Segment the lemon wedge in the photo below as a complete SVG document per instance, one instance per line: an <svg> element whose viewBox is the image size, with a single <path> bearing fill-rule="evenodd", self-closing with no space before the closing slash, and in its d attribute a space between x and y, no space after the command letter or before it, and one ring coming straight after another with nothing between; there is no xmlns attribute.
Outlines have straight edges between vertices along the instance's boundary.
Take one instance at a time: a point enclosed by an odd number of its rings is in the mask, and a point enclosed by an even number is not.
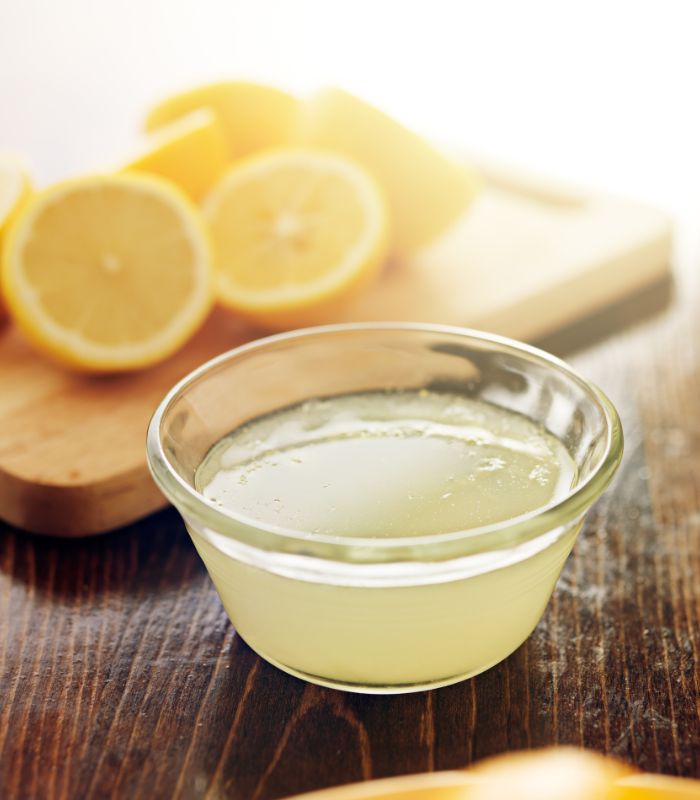
<svg viewBox="0 0 700 800"><path fill-rule="evenodd" d="M150 365L176 351L203 321L213 301L210 256L206 234L195 207L181 191L162 179L137 173L79 178L55 185L31 198L9 231L5 243L1 277L8 310L29 339L46 354L73 367L90 371L126 370Z"/></svg>
<svg viewBox="0 0 700 800"><path fill-rule="evenodd" d="M427 244L444 232L462 215L476 193L478 182L474 173L465 165L454 162L424 139L371 105L340 89L328 89L320 92L304 104L299 116L298 137L303 143L336 151L357 160L376 178L384 190L392 216L392 247L399 253L409 253Z"/></svg>
<svg viewBox="0 0 700 800"><path fill-rule="evenodd" d="M336 154L289 148L260 154L233 167L206 198L203 208L213 242L218 297L222 303L264 327L282 329L326 320L337 302L365 285L378 271L387 255L388 227L386 207L379 187L360 166Z"/></svg>
<svg viewBox="0 0 700 800"><path fill-rule="evenodd" d="M161 176L174 182L194 200L199 200L208 191L229 165L227 141L223 126L218 116L209 109L199 109L163 127L152 134L145 150L125 166L124 170L146 172Z"/></svg>
<svg viewBox="0 0 700 800"><path fill-rule="evenodd" d="M149 112L145 121L145 130L152 132L194 110L201 108L209 108L219 116L225 131L231 159L238 159L260 149L289 144L296 129L298 102L292 95L273 87L245 81L226 81L201 86L166 98Z"/></svg>

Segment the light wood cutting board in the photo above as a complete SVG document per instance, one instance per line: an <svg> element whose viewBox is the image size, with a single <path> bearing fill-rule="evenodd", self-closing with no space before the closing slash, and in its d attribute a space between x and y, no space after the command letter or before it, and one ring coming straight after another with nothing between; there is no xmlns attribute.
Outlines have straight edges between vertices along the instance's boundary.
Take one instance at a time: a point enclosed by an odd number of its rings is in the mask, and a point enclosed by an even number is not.
<svg viewBox="0 0 700 800"><path fill-rule="evenodd" d="M409 261L390 264L376 286L347 306L335 321L382 320L422 321L471 326L526 340L549 334L661 278L669 271L671 227L663 213L622 199L561 186L541 178L484 165L484 188L468 213L447 236ZM144 447L147 424L156 405L171 385L203 360L259 335L218 310L200 333L182 352L155 368L141 373L112 377L81 377L67 373L35 354L11 326L0 332L0 517L21 528L50 535L81 536L117 528L166 505L147 472Z"/></svg>

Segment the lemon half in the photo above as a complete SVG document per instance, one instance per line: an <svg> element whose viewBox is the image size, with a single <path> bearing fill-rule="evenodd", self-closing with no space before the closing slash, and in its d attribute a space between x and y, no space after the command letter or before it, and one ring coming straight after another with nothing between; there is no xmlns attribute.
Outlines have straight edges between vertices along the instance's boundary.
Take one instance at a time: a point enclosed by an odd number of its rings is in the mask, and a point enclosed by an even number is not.
<svg viewBox="0 0 700 800"><path fill-rule="evenodd" d="M222 303L265 327L282 329L321 321L337 301L365 285L378 271L386 257L388 244L388 223L386 206L380 188L362 167L336 154L291 148L267 152L234 166L222 179L205 201L203 209L212 237L218 295Z"/></svg>
<svg viewBox="0 0 700 800"><path fill-rule="evenodd" d="M34 196L10 229L5 244L1 278L8 309L28 338L43 352L68 365L90 371L126 370L150 365L177 350L204 319L213 301L210 252L206 234L195 207L181 191L164 180L152 176L124 174L86 177L60 183Z"/></svg>

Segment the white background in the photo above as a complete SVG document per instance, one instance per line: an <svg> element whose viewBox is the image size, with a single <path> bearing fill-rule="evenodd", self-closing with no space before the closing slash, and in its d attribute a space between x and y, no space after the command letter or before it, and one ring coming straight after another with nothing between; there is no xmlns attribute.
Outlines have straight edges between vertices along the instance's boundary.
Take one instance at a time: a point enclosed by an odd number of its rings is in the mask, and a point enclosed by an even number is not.
<svg viewBox="0 0 700 800"><path fill-rule="evenodd" d="M700 2L633 2L462 2L458 1L338 0L120 0L0 0L0 149L18 150L30 159L40 182L113 164L133 150L145 109L164 94L203 81L231 76L265 80L303 93L325 84L339 84L370 99L427 135L463 144L465 149L562 177L635 196L674 211L700 209Z"/></svg>

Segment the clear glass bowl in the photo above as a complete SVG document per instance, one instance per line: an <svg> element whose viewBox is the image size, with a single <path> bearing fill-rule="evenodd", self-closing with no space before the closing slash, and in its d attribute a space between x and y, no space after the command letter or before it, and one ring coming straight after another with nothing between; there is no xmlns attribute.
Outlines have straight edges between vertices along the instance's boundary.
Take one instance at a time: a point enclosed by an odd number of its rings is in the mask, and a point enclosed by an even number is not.
<svg viewBox="0 0 700 800"><path fill-rule="evenodd" d="M416 691L456 682L481 672L505 658L525 640L539 621L586 513L607 486L619 465L624 444L619 416L604 394L558 359L522 343L470 330L429 325L391 324L338 325L292 332L252 342L209 361L178 383L161 402L148 428L147 453L151 472L166 497L178 508L238 633L264 658L291 674L319 684L360 692L392 693ZM214 443L248 420L309 399L373 390L422 388L457 393L513 411L535 420L563 442L579 473L569 494L533 512L494 525L445 534L396 538L338 538L266 525L213 504L194 488L195 472Z"/></svg>

